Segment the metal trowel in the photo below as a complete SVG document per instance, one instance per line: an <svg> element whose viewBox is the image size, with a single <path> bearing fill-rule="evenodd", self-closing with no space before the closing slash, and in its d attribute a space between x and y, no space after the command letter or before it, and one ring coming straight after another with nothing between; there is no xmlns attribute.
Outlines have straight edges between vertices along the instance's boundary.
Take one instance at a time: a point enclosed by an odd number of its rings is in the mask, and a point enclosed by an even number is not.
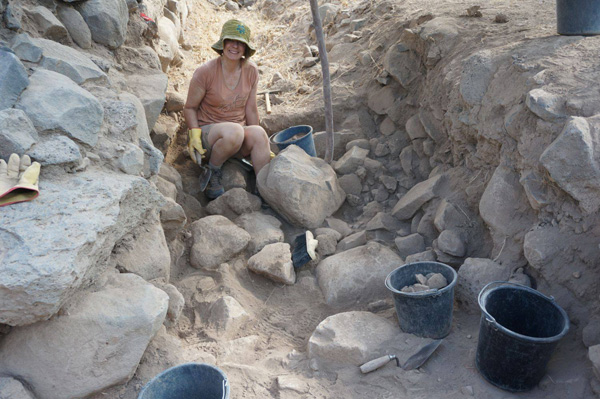
<svg viewBox="0 0 600 399"><path fill-rule="evenodd" d="M386 355L368 362L360 366L361 372L365 374L375 370L387 364L391 360L396 360L397 367L403 367L404 370L413 370L423 365L435 351L439 346L443 340L441 339L433 341L422 348L416 353L406 360L404 364L400 366L400 362L396 355Z"/></svg>
<svg viewBox="0 0 600 399"><path fill-rule="evenodd" d="M212 175L211 169L204 165L202 165L202 155L198 151L194 150L193 153L193 158L197 164L200 168L199 183L200 187L200 191L203 192L206 188L209 182Z"/></svg>

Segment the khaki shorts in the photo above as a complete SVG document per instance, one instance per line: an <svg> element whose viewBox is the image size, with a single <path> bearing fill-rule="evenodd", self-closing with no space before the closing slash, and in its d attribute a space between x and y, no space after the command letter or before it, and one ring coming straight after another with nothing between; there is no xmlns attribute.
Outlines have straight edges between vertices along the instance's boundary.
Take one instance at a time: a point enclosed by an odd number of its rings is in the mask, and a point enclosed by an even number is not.
<svg viewBox="0 0 600 399"><path fill-rule="evenodd" d="M202 131L201 138L202 145L206 152L203 156L204 160L206 160L207 163L210 158L211 152L211 146L209 143L208 136L209 138L209 132L211 128L215 124L208 124L210 125L205 125L200 127Z"/></svg>

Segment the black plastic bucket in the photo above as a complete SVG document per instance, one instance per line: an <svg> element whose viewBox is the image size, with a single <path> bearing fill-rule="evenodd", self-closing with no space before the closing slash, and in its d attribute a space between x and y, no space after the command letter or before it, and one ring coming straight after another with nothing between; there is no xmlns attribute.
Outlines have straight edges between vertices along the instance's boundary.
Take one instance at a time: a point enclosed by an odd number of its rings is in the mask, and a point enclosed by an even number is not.
<svg viewBox="0 0 600 399"><path fill-rule="evenodd" d="M140 393L137 399L229 399L229 385L226 375L218 368L214 366L202 363L186 363L168 369L156 376L148 382Z"/></svg>
<svg viewBox="0 0 600 399"><path fill-rule="evenodd" d="M556 4L557 24L557 32L562 35L596 35L600 34L600 1L596 0L557 0Z"/></svg>
<svg viewBox="0 0 600 399"><path fill-rule="evenodd" d="M545 374L547 365L558 342L569 331L569 322L566 312L556 304L552 297L548 297L533 289L519 284L504 282L493 282L486 285L479 294L478 300L482 313L476 359L476 367L486 380L499 388L510 391L526 391L535 387Z"/></svg>
<svg viewBox="0 0 600 399"><path fill-rule="evenodd" d="M417 262L404 265L391 272L385 280L385 285L393 294L395 308L400 327L404 332L414 334L418 336L439 339L449 335L452 322L454 295L454 290L457 280L457 273L453 268L445 264L437 262ZM400 291L403 287L412 285L418 282L415 275L420 274L425 275L429 273L440 273L447 279L448 285L439 290L410 293Z"/></svg>
<svg viewBox="0 0 600 399"><path fill-rule="evenodd" d="M297 125L299 126L294 126L274 134L270 138L270 143L277 145L280 151L292 144L299 146L309 155L316 158L316 152L313 135L313 128L308 125Z"/></svg>

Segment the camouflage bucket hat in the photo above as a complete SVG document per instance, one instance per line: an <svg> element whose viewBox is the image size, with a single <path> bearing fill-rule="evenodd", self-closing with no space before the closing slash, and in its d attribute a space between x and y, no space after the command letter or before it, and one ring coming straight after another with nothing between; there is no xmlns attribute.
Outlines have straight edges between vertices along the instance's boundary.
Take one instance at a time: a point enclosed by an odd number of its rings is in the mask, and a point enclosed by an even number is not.
<svg viewBox="0 0 600 399"><path fill-rule="evenodd" d="M242 42L246 44L246 48L245 57L248 58L254 54L256 50L250 43L250 38L251 32L249 27L239 20L232 19L226 22L223 26L219 40L210 47L221 55L223 51L224 40L228 39Z"/></svg>

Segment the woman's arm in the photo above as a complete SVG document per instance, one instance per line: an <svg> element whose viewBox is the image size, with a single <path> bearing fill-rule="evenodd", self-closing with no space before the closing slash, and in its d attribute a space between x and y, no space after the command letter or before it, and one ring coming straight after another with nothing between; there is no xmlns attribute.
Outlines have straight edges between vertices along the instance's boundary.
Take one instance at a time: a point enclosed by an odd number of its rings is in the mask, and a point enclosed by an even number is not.
<svg viewBox="0 0 600 399"><path fill-rule="evenodd" d="M205 95L205 91L196 80L192 78L189 88L188 93L187 99L183 110L184 118L186 122L188 129L197 128L199 127L198 122L197 110L201 102Z"/></svg>
<svg viewBox="0 0 600 399"><path fill-rule="evenodd" d="M259 116L257 104L257 98L256 100L257 95L258 79L257 79L251 90L246 103L245 109L246 123L248 126L255 125L259 125Z"/></svg>

